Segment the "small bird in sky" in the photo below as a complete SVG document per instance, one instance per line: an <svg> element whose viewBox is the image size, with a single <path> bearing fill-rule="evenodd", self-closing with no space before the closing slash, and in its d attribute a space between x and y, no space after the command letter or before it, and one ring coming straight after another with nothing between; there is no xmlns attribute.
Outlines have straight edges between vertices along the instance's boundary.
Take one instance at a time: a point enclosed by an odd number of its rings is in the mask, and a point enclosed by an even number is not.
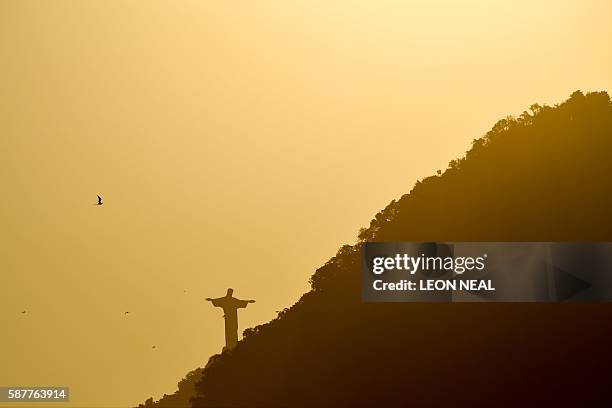
<svg viewBox="0 0 612 408"><path fill-rule="evenodd" d="M26 314L26 311L25 310L20 313L22 314Z"/></svg>
<svg viewBox="0 0 612 408"><path fill-rule="evenodd" d="M156 349L156 346L154 345L153 344L152 349Z"/></svg>
<svg viewBox="0 0 612 408"><path fill-rule="evenodd" d="M102 199L98 194L97 196L97 201L98 199L97 205L102 205L103 203Z"/></svg>
<svg viewBox="0 0 612 408"><path fill-rule="evenodd" d="M127 311L123 313L125 314L126 315L127 315L131 312Z"/></svg>

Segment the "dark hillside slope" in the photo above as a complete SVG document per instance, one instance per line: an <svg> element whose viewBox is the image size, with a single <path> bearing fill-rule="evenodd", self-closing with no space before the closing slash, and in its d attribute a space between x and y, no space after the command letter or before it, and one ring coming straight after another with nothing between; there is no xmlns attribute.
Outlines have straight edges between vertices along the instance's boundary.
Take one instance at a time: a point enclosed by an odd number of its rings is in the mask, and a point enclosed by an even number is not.
<svg viewBox="0 0 612 408"><path fill-rule="evenodd" d="M602 397L612 401L606 389L612 382L612 304L395 303L391 304L367 304L360 302L359 277L359 246L345 246L311 277L312 289L274 321L245 331L245 337L234 350L212 357L196 387L195 407L242 406L426 406L436 405L465 406L484 405L527 406L556 403L581 406ZM573 94L566 102L554 107L532 105L531 112L499 121L487 135L475 141L464 158L451 162L445 173L422 180L408 194L388 204L359 235L360 241L612 241L612 106L607 93Z"/></svg>

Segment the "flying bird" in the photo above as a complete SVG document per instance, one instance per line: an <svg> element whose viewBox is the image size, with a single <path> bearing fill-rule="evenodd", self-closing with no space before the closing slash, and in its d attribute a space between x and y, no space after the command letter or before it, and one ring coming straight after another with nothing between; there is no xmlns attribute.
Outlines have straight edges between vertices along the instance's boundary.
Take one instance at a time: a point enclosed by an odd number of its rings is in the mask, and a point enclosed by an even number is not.
<svg viewBox="0 0 612 408"><path fill-rule="evenodd" d="M155 344L153 347L152 345L152 349L156 349L156 348Z"/></svg>
<svg viewBox="0 0 612 408"><path fill-rule="evenodd" d="M97 195L97 199L98 199L97 205L101 205L103 204L102 199L99 195Z"/></svg>
<svg viewBox="0 0 612 408"><path fill-rule="evenodd" d="M131 312L127 311L123 313L126 315L130 313Z"/></svg>
<svg viewBox="0 0 612 408"><path fill-rule="evenodd" d="M20 313L22 314L26 314L26 311L25 310Z"/></svg>

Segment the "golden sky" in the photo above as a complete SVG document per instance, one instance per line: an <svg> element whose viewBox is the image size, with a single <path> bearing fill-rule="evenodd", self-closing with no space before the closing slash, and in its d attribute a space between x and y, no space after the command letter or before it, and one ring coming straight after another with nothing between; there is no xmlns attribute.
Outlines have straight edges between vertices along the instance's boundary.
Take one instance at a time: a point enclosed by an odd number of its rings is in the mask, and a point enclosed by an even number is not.
<svg viewBox="0 0 612 408"><path fill-rule="evenodd" d="M0 0L0 385L69 385L74 403L81 406L128 406L175 391L177 381L222 348L223 314L202 299L221 296L232 286L236 297L258 300L239 315L241 329L268 321L308 289L307 278L344 243L355 243L357 231L391 200L409 191L417 179L430 175L469 148L471 142L507 114L518 114L532 103L558 103L575 90L612 90L612 3L608 1L329 1L52 1ZM97 193L106 199L102 207L95 206Z"/></svg>

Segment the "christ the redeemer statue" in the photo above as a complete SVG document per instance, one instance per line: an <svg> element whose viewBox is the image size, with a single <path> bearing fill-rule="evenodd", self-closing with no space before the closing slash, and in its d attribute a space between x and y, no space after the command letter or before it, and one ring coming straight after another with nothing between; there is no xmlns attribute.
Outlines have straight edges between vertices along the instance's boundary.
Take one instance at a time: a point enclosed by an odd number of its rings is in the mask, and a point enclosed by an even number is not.
<svg viewBox="0 0 612 408"><path fill-rule="evenodd" d="M232 296L234 290L230 288L227 292L226 296L218 298L206 298L206 300L212 302L213 306L222 308L224 312L226 348L231 349L238 343L238 327L237 308L246 308L249 303L254 303L254 300L243 300L237 299Z"/></svg>

